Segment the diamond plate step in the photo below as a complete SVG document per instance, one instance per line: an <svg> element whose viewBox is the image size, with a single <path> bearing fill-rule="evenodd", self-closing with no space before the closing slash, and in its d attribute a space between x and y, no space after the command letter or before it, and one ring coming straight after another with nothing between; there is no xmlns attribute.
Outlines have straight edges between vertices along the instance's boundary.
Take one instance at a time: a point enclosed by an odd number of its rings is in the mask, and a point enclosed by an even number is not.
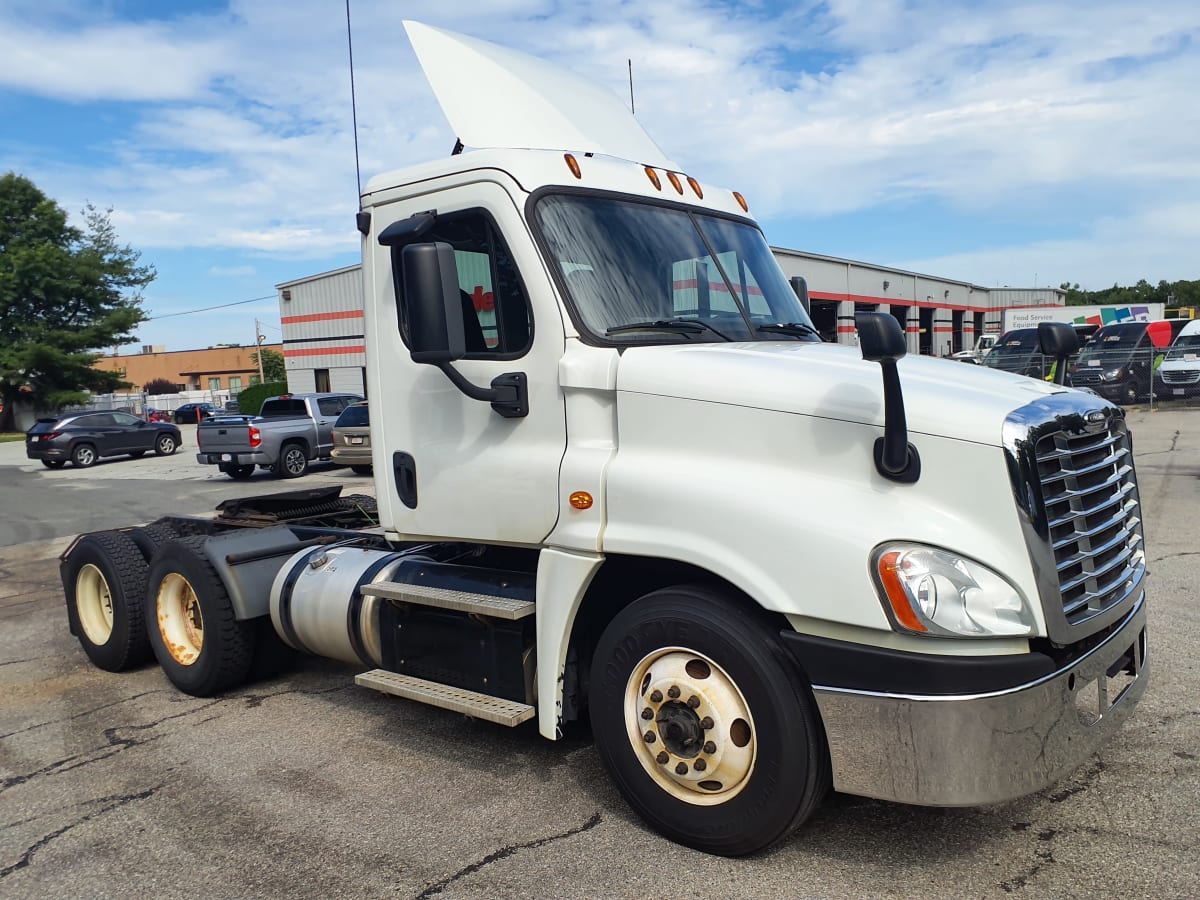
<svg viewBox="0 0 1200 900"><path fill-rule="evenodd" d="M377 582L364 585L360 588L362 594L381 597L416 604L476 614L514 621L534 614L535 606L534 602L453 590L425 585L388 582Z"/></svg>
<svg viewBox="0 0 1200 900"><path fill-rule="evenodd" d="M533 706L380 669L376 669L355 676L355 684L388 694L402 697L510 727L514 727L534 717L536 711Z"/></svg>

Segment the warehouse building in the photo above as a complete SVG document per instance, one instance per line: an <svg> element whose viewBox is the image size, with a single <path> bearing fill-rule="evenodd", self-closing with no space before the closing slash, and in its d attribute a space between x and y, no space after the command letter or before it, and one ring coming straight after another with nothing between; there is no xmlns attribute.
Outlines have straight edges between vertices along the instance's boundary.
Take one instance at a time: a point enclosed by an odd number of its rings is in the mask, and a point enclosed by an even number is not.
<svg viewBox="0 0 1200 900"><path fill-rule="evenodd" d="M973 346L979 333L1000 330L1003 310L1013 307L1065 306L1065 291L1053 288L992 288L873 264L772 247L778 263L789 278L803 278L809 292L813 321L826 341L855 345L854 314L870 310L894 314L906 331L909 352L942 357ZM366 392L363 288L360 264L277 284L289 389L295 392L322 391ZM489 296L482 282L471 292L486 332Z"/></svg>

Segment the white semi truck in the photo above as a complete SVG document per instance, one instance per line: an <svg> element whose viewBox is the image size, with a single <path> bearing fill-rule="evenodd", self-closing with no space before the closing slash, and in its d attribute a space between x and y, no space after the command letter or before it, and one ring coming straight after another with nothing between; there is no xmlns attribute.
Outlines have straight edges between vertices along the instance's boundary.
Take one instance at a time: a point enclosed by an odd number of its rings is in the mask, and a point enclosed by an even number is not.
<svg viewBox="0 0 1200 900"><path fill-rule="evenodd" d="M360 666L359 685L511 726L530 720L548 740L586 716L607 770L631 806L665 836L713 854L746 855L787 837L830 790L923 805L982 805L1032 793L1071 772L1119 728L1147 687L1145 553L1130 437L1121 410L1089 393L934 359L906 357L897 321L885 315L860 316L858 349L821 343L740 194L698 182L665 156L615 98L560 69L484 42L409 23L417 54L461 143L476 149L369 181L360 207L378 527L346 528L364 500L262 498L226 505L224 516L85 535L63 556L62 571L72 629L96 664L115 671L154 657L181 691L208 696L243 683L279 644ZM484 320L468 297L483 276L495 307Z"/></svg>

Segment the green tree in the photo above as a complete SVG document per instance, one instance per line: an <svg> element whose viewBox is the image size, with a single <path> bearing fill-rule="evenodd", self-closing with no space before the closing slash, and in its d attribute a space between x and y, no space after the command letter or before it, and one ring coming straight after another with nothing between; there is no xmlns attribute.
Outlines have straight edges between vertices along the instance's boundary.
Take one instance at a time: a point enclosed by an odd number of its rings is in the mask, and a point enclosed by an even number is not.
<svg viewBox="0 0 1200 900"><path fill-rule="evenodd" d="M263 373L265 382L283 382L287 380L284 354L269 348L261 347ZM257 367L259 351L255 351L252 355L252 363Z"/></svg>
<svg viewBox="0 0 1200 900"><path fill-rule="evenodd" d="M138 264L140 253L120 244L107 212L89 205L83 210L83 228L68 225L67 213L26 178L10 172L0 177L0 402L0 431L13 430L16 399L25 394L40 408L55 409L85 399L84 391L107 392L125 384L117 374L91 368L104 349L134 341L133 331L144 318L140 292L157 274L152 266Z"/></svg>

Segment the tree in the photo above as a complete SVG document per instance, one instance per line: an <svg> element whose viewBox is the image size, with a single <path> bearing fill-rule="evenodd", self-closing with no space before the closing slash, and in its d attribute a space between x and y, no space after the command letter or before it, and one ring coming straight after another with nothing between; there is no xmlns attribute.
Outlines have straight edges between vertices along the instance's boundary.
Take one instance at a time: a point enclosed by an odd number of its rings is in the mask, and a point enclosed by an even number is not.
<svg viewBox="0 0 1200 900"><path fill-rule="evenodd" d="M261 351L264 382L283 382L287 380L284 354L269 348L264 347L252 353L252 362L257 368L259 352Z"/></svg>
<svg viewBox="0 0 1200 900"><path fill-rule="evenodd" d="M144 384L142 389L145 394L152 395L174 394L179 392L179 385L163 377L157 377Z"/></svg>
<svg viewBox="0 0 1200 900"><path fill-rule="evenodd" d="M56 409L85 399L84 391L106 392L125 385L117 374L91 368L103 349L134 342L133 330L144 318L140 292L157 274L152 266L138 264L140 253L120 244L107 212L88 204L83 211L83 228L68 225L67 213L26 178L10 172L0 177L0 402L0 431L13 430L16 399L25 395L39 408Z"/></svg>

